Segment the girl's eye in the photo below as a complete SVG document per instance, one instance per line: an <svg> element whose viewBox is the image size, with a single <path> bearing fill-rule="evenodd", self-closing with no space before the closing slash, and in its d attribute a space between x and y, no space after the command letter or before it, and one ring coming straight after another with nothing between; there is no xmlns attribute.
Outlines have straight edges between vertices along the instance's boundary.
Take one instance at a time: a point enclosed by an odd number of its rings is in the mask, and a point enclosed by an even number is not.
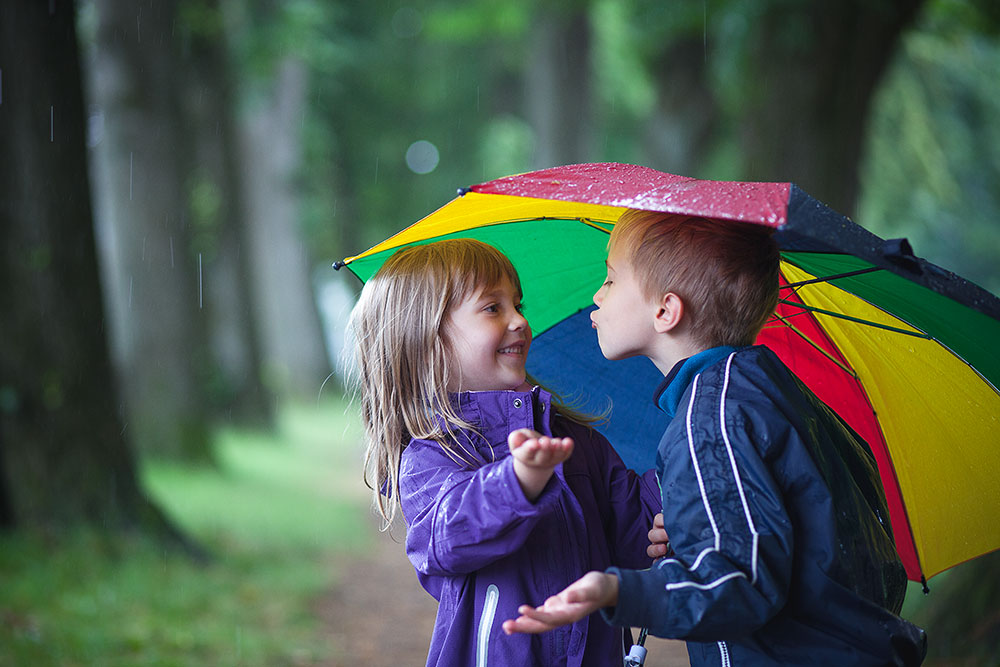
<svg viewBox="0 0 1000 667"><path fill-rule="evenodd" d="M612 284L613 281L609 279L605 281L602 286L606 287Z"/></svg>

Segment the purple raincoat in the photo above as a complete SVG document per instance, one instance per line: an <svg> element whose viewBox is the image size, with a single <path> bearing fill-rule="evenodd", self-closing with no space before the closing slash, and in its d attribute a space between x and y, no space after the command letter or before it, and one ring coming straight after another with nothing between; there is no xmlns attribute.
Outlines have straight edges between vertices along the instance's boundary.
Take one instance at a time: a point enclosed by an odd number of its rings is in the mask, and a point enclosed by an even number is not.
<svg viewBox="0 0 1000 667"><path fill-rule="evenodd" d="M537 387L530 392L500 391L470 392L453 395L459 416L475 425L479 434L462 432L459 439L472 462L459 461L434 441L412 440L402 454L400 473L401 504L408 526L406 550L422 585L440 603L426 665L440 666L538 667L621 665L623 656L621 629L608 626L597 613L572 625L538 635L504 635L501 622L516 617L519 604L539 604L592 569L602 571L611 565L642 569L652 564L645 552L653 517L662 507L654 472L639 476L627 469L604 437L595 431L557 415L550 426L550 395ZM509 432L524 427L560 437L573 437L576 446L570 459L556 467L552 478L534 504L523 496L506 443Z"/></svg>

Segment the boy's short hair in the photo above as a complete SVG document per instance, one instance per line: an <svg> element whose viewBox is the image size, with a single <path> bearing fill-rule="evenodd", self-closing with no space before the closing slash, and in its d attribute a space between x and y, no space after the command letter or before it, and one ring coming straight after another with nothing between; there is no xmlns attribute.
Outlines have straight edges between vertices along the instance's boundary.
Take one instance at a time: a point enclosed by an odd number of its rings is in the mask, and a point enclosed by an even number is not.
<svg viewBox="0 0 1000 667"><path fill-rule="evenodd" d="M648 298L659 300L665 293L672 292L681 298L689 331L695 342L706 347L725 345L741 346L752 344L777 305L780 254L771 229L761 225L630 209L622 215L612 230L609 247L620 247Z"/></svg>

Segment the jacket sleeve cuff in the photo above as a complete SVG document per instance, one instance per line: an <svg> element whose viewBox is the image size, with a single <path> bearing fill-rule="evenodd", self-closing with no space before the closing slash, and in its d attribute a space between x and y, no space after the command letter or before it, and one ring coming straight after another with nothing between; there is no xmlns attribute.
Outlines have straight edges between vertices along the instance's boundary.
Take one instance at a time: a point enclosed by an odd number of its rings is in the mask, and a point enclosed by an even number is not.
<svg viewBox="0 0 1000 667"><path fill-rule="evenodd" d="M557 502L559 493L555 473L551 477L541 493L534 501L527 500L514 469L514 460L512 456L508 456L501 463L500 469L505 482L502 486L502 496L503 505L510 508L517 515L535 515L545 511L550 506Z"/></svg>
<svg viewBox="0 0 1000 667"><path fill-rule="evenodd" d="M649 580L653 574L653 570L633 570L610 567L605 572L617 576L619 585L617 606L601 609L602 616L607 623L616 627L648 627L655 624L657 609L655 604L650 604L650 597L655 599L658 586L655 582Z"/></svg>

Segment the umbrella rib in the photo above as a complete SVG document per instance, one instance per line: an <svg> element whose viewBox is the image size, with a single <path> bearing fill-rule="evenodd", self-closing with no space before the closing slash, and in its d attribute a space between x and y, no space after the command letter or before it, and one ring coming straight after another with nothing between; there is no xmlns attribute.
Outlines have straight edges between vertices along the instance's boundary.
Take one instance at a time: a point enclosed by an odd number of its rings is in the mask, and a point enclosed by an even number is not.
<svg viewBox="0 0 1000 667"><path fill-rule="evenodd" d="M810 345L827 358L856 380L860 381L860 379L855 371L833 356L810 338L793 324L789 322L787 318L776 313L773 315L784 324L789 329L804 340Z"/></svg>
<svg viewBox="0 0 1000 667"><path fill-rule="evenodd" d="M577 218L578 221L588 226L603 232L610 235L611 231L593 222L587 218L579 217L581 218Z"/></svg>
<svg viewBox="0 0 1000 667"><path fill-rule="evenodd" d="M871 267L869 268L848 272L805 280L793 283L789 283L781 286L781 289L796 289L799 287L821 282L827 282L841 278L850 277L883 270L881 267Z"/></svg>
<svg viewBox="0 0 1000 667"><path fill-rule="evenodd" d="M778 299L779 303L798 308L811 312L825 315L857 323L892 332L919 338L929 340L933 340L933 336L917 331L910 331L851 316L822 309L796 302L783 299Z"/></svg>

